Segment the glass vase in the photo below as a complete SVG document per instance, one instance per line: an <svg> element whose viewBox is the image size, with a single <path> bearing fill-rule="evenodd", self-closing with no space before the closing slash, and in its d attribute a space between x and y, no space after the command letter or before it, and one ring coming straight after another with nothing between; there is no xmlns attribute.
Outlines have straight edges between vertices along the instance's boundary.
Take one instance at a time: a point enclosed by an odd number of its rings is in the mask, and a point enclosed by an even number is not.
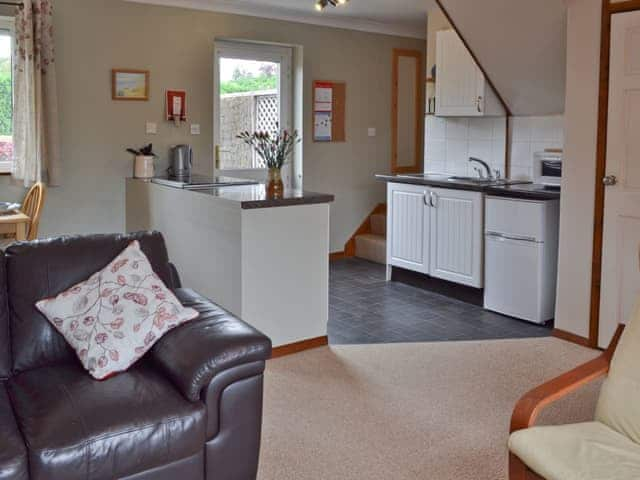
<svg viewBox="0 0 640 480"><path fill-rule="evenodd" d="M274 167L269 169L268 173L267 194L268 198L281 198L284 192L284 185L282 179L281 172L281 168Z"/></svg>

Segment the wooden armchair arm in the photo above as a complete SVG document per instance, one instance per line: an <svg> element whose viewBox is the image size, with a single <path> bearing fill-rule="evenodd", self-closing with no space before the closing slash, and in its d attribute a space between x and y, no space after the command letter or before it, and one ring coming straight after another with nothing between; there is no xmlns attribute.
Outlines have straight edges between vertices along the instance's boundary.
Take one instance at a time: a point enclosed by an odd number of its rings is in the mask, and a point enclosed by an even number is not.
<svg viewBox="0 0 640 480"><path fill-rule="evenodd" d="M524 395L517 403L512 414L510 430L512 432L532 426L541 410L546 406L576 390L588 383L602 376L606 375L609 370L610 362L624 328L621 323L618 328L607 350L600 356L535 388Z"/></svg>

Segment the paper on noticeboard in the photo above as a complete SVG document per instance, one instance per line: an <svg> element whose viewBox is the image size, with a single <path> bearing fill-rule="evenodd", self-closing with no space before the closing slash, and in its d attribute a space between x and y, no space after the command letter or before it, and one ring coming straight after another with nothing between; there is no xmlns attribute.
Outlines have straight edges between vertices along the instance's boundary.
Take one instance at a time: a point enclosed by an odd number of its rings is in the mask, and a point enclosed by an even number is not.
<svg viewBox="0 0 640 480"><path fill-rule="evenodd" d="M331 112L315 112L314 117L314 137L315 141L332 141L332 121Z"/></svg>
<svg viewBox="0 0 640 480"><path fill-rule="evenodd" d="M315 90L314 107L314 111L323 112L328 112L332 111L333 89L329 87L316 87Z"/></svg>

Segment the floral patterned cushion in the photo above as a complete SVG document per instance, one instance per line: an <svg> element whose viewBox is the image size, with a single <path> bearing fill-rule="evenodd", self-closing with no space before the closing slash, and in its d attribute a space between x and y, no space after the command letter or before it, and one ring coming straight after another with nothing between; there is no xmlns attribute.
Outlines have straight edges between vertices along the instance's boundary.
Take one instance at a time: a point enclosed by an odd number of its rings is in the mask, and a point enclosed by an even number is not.
<svg viewBox="0 0 640 480"><path fill-rule="evenodd" d="M37 301L36 306L65 338L77 354L82 364L94 378L101 380L127 369L140 358L169 330L198 316L198 312L190 308L185 308L154 272L138 241L134 241L102 270L95 273L89 279L74 286L55 297Z"/></svg>

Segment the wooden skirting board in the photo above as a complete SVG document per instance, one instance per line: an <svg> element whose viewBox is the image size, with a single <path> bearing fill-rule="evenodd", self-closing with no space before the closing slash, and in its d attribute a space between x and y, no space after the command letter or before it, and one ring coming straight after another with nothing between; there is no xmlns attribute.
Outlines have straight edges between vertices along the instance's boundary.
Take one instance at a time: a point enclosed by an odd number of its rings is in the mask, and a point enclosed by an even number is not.
<svg viewBox="0 0 640 480"><path fill-rule="evenodd" d="M589 339L566 331L554 328L552 332L552 336L573 343L586 347L593 347Z"/></svg>
<svg viewBox="0 0 640 480"><path fill-rule="evenodd" d="M321 336L281 346L273 348L271 357L272 359L281 357L301 352L303 351L328 345L328 336Z"/></svg>

